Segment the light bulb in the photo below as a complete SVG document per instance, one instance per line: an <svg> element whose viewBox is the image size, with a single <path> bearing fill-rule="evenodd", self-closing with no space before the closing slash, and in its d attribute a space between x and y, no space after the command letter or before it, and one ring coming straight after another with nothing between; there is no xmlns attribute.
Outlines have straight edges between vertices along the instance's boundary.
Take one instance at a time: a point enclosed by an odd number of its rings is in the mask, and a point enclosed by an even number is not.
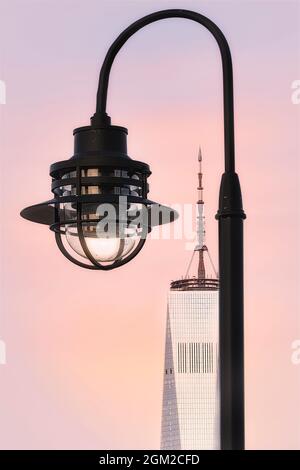
<svg viewBox="0 0 300 470"><path fill-rule="evenodd" d="M112 238L108 237L106 238L102 237L96 238L92 238L86 237L85 240L87 247L95 260L105 262L114 261L122 257L129 252L134 245L134 240L130 238Z"/></svg>
<svg viewBox="0 0 300 470"><path fill-rule="evenodd" d="M136 246L140 238L137 232L132 230L128 234L123 234L122 238L112 234L105 234L107 233L97 234L94 226L83 225L83 235L86 246L92 257L99 262L113 262L122 258L131 253ZM88 258L83 248L79 238L76 225L70 225L66 227L66 239L70 247L81 257Z"/></svg>

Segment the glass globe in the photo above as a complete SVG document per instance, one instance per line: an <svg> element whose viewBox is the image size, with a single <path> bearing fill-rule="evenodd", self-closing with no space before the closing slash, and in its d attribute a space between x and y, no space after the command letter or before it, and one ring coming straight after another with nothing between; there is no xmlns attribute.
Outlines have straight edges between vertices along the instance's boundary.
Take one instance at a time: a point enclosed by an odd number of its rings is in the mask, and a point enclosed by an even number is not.
<svg viewBox="0 0 300 470"><path fill-rule="evenodd" d="M65 224L65 238L69 246L82 258L89 259L86 253L86 248L94 260L100 263L106 263L110 264L127 256L137 247L142 235L142 230L132 223L129 223L129 218L142 208L137 204L129 204L126 208L126 222L119 223L113 222L107 224L103 226L99 221L99 216L97 212L98 204L84 204L81 209L82 233L86 247L82 246L78 232L77 222L75 224L77 213L77 207L67 202L64 207L65 215L66 220L75 222Z"/></svg>
<svg viewBox="0 0 300 470"><path fill-rule="evenodd" d="M96 223L82 223L82 232L86 246L92 257L98 262L102 262L107 263L117 261L129 255L136 247L141 238L139 229L137 227L133 227L122 228L122 232L118 225L116 227L116 233L110 233L106 232L98 233ZM76 224L68 224L65 233L66 240L71 248L80 256L88 259L80 240Z"/></svg>
<svg viewBox="0 0 300 470"><path fill-rule="evenodd" d="M133 240L126 238L127 239L113 238L86 238L85 240L88 248L94 259L97 261L103 262L114 261L122 257L130 251L134 244Z"/></svg>

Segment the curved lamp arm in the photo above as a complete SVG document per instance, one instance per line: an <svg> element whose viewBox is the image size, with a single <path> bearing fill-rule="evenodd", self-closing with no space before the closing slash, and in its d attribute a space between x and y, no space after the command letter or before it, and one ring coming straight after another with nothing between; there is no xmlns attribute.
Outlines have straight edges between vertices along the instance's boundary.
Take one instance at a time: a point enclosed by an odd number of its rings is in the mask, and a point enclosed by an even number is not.
<svg viewBox="0 0 300 470"><path fill-rule="evenodd" d="M110 71L114 60L119 51L129 38L143 27L159 20L178 17L188 19L196 22L202 25L209 30L216 40L220 50L222 60L223 78L224 123L225 168L225 171L234 172L235 168L234 137L234 116L233 93L233 79L231 53L226 38L216 24L206 17L198 13L192 11L181 9L169 9L150 14L136 21L123 31L112 44L109 49L104 60L100 73L98 90L97 95L97 101L96 114L106 114L106 109L107 95Z"/></svg>
<svg viewBox="0 0 300 470"><path fill-rule="evenodd" d="M92 119L92 126L101 127L110 124L110 119L106 113L107 92L111 67L118 52L128 39L136 32L150 23L167 18L177 17L189 19L202 25L210 31L218 43L222 58L223 78L225 166L225 172L222 177L219 200L219 209L216 217L219 223L219 269L220 273L219 310L220 399L221 405L220 435L222 449L232 449L239 450L244 449L244 356L243 321L243 220L245 216L242 206L242 199L238 176L235 172L233 84L232 64L230 50L226 39L221 31L211 20L196 12L180 9L172 9L153 13L138 20L122 32L109 48L100 73L96 112Z"/></svg>

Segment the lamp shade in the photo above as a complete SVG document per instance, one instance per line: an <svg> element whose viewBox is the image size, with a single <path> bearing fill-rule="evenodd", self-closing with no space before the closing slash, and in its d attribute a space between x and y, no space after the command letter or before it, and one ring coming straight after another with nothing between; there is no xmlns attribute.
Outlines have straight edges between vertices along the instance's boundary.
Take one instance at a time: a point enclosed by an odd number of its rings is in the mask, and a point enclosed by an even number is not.
<svg viewBox="0 0 300 470"><path fill-rule="evenodd" d="M145 163L131 159L127 154L127 129L109 124L93 125L74 129L74 154L70 159L52 164L49 171L52 181L51 187L53 198L45 202L22 209L21 216L31 221L48 225L55 234L57 244L62 253L71 261L80 266L91 269L112 269L124 264L136 256L143 246L147 236L153 226L174 221L178 215L174 210L148 199L149 186L147 180L151 173L149 166Z"/></svg>

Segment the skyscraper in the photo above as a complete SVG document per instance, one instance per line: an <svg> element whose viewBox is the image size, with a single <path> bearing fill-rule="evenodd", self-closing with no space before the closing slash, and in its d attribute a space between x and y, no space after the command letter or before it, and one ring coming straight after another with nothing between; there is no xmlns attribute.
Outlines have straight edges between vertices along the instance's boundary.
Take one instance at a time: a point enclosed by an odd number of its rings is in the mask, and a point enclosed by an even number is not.
<svg viewBox="0 0 300 470"><path fill-rule="evenodd" d="M204 206L202 180L202 155L199 149L198 197L197 206L198 210L197 221L197 242L185 277L171 283L168 299L165 352L163 400L161 434L161 449L220 449L220 442L218 343L218 325L219 321L218 310L218 277L213 265L208 249L205 243ZM208 257L214 272L213 278L207 276L205 258ZM198 259L196 276L189 275L195 255Z"/></svg>

